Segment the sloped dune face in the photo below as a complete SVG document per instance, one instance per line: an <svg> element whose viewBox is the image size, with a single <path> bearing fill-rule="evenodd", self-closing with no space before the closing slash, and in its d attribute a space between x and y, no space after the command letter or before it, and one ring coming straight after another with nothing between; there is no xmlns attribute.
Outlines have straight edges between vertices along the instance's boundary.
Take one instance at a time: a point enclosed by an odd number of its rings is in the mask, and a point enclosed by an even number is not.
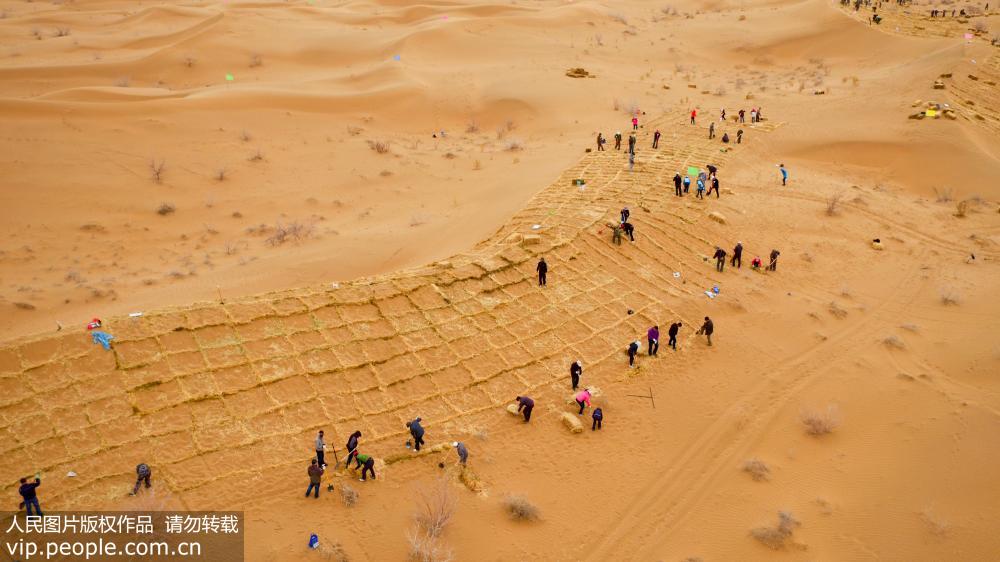
<svg viewBox="0 0 1000 562"><path fill-rule="evenodd" d="M40 472L42 509L244 509L247 560L361 559L558 560L989 559L1000 547L991 525L1000 515L1000 489L994 483L1000 421L997 217L996 52L982 36L968 44L958 28L874 27L852 9L823 1L651 5L646 2L222 2L153 6L110 1L0 4L1 176L0 304L7 320L0 327L0 480L12 488L20 477ZM302 497L317 430L325 430L327 470L319 499ZM441 534L425 537L420 499L452 497L457 508ZM717 168L720 193L675 195L674 176L698 173ZM343 466L344 442L360 430L362 452L375 457L375 481ZM576 360L594 397L581 413L568 371ZM140 461L152 466L154 488L129 498ZM955 117L909 119L929 103L948 104ZM106 351L83 326L97 315L112 340ZM427 433L417 454L405 423L420 416ZM530 423L512 405L518 395L535 399ZM613 240L624 207L635 239ZM468 466L457 466L456 440L470 451ZM625 156L634 114L636 158ZM655 325L661 336L655 357L646 338ZM698 331L709 317L715 322L711 341ZM668 343L670 325L680 323L675 350ZM305 546L313 532L321 538L318 553ZM640 343L632 369L626 349Z"/></svg>

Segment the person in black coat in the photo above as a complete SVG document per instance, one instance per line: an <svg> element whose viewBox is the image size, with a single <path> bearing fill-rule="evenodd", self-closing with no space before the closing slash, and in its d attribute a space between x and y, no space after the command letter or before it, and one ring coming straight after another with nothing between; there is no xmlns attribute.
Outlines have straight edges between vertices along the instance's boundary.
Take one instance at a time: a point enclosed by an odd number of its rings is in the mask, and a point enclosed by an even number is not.
<svg viewBox="0 0 1000 562"><path fill-rule="evenodd" d="M355 431L350 436L347 442L346 447L348 454L344 465L348 467L353 457L357 456L358 452L357 451L360 439L363 434L359 431Z"/></svg>
<svg viewBox="0 0 1000 562"><path fill-rule="evenodd" d="M717 263L716 267L718 272L722 272L724 268L727 253L722 249L717 247L716 251L713 256L716 259Z"/></svg>
<svg viewBox="0 0 1000 562"><path fill-rule="evenodd" d="M676 173L673 179L675 187L675 196L683 196L682 187L682 178L680 174Z"/></svg>
<svg viewBox="0 0 1000 562"><path fill-rule="evenodd" d="M423 438L425 431L419 423L423 420L419 417L414 420L407 422L405 426L409 429L414 442L414 450L419 451L421 446L424 442Z"/></svg>
<svg viewBox="0 0 1000 562"><path fill-rule="evenodd" d="M622 228L624 232L630 239L630 241L635 242L634 235L634 226L628 222L622 223Z"/></svg>
<svg viewBox="0 0 1000 562"><path fill-rule="evenodd" d="M633 341L627 349L629 360L629 367L634 368L635 358L640 346L640 341Z"/></svg>
<svg viewBox="0 0 1000 562"><path fill-rule="evenodd" d="M741 269L741 259L743 248L742 243L738 241L737 245L733 248L733 255L731 259L731 265Z"/></svg>
<svg viewBox="0 0 1000 562"><path fill-rule="evenodd" d="M578 360L571 364L570 371L572 387L572 390L576 390L578 386L580 378L582 374L582 363Z"/></svg>
<svg viewBox="0 0 1000 562"><path fill-rule="evenodd" d="M534 401L530 398L525 396L517 396L516 400L518 404L518 412L523 412L524 422L526 423L530 421L531 413L533 409L534 405Z"/></svg>
<svg viewBox="0 0 1000 562"><path fill-rule="evenodd" d="M539 286L546 286L546 278L548 266L544 258L541 258L536 267L538 275Z"/></svg>
<svg viewBox="0 0 1000 562"><path fill-rule="evenodd" d="M669 335L668 345L676 351L676 347L677 337L679 330L683 324L679 322L677 323L672 323L668 330L668 337Z"/></svg>

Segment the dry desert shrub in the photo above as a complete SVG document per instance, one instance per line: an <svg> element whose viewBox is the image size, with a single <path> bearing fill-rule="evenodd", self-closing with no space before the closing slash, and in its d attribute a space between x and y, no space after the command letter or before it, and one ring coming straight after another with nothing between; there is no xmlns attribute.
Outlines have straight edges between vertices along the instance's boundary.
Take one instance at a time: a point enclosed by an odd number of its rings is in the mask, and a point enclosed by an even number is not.
<svg viewBox="0 0 1000 562"><path fill-rule="evenodd" d="M524 149L524 143L519 139L514 138L508 141L505 146L505 150L510 152L514 152L519 151Z"/></svg>
<svg viewBox="0 0 1000 562"><path fill-rule="evenodd" d="M411 531L406 534L409 545L409 560L412 562L450 562L453 558L453 553L441 544L439 540L435 537L429 536L419 531Z"/></svg>
<svg viewBox="0 0 1000 562"><path fill-rule="evenodd" d="M830 195L826 200L826 214L829 216L835 216L839 211L839 206L846 194L842 191L837 191Z"/></svg>
<svg viewBox="0 0 1000 562"><path fill-rule="evenodd" d="M952 201L953 197L953 191L951 187L935 187L934 190L936 202L941 203L948 202Z"/></svg>
<svg viewBox="0 0 1000 562"><path fill-rule="evenodd" d="M117 87L129 87L130 83L130 78L128 77L122 77L118 79L117 79L115 83L116 88Z"/></svg>
<svg viewBox="0 0 1000 562"><path fill-rule="evenodd" d="M390 145L388 141L376 140L369 140L367 142L370 148L379 154L384 154L390 152Z"/></svg>
<svg viewBox="0 0 1000 562"><path fill-rule="evenodd" d="M66 27L57 27L56 32L56 37L62 37L69 36L70 34L70 28Z"/></svg>
<svg viewBox="0 0 1000 562"><path fill-rule="evenodd" d="M315 230L315 225L304 223L297 221L285 224L279 222L275 226L271 235L264 240L269 246L278 246L290 241L297 242L301 240L312 236Z"/></svg>
<svg viewBox="0 0 1000 562"><path fill-rule="evenodd" d="M352 486L345 484L340 487L341 499L344 505L350 507L356 505L359 499L359 494Z"/></svg>
<svg viewBox="0 0 1000 562"><path fill-rule="evenodd" d="M764 545L773 550L782 550L790 543L794 529L800 524L789 511L780 511L778 525L775 527L761 527L755 528L750 531L751 536Z"/></svg>
<svg viewBox="0 0 1000 562"><path fill-rule="evenodd" d="M988 26L984 20L977 20L973 25L973 31L977 33L986 33L988 30Z"/></svg>
<svg viewBox="0 0 1000 562"><path fill-rule="evenodd" d="M171 203L167 202L162 202L159 206L156 211L159 215L164 216L174 213L176 211L176 207Z"/></svg>
<svg viewBox="0 0 1000 562"><path fill-rule="evenodd" d="M248 130L244 129L241 132L240 137L241 141L245 142L249 142L252 138L251 134Z"/></svg>
<svg viewBox="0 0 1000 562"><path fill-rule="evenodd" d="M936 514L929 508L921 512L921 519L931 532L935 535L941 537L947 535L949 528L948 522Z"/></svg>
<svg viewBox="0 0 1000 562"><path fill-rule="evenodd" d="M346 129L349 135L352 136L356 136L360 135L363 130L362 128L354 126L347 126Z"/></svg>
<svg viewBox="0 0 1000 562"><path fill-rule="evenodd" d="M17 308L23 310L34 310L37 308L33 304L25 302L14 302L13 305Z"/></svg>
<svg viewBox="0 0 1000 562"><path fill-rule="evenodd" d="M262 150L258 147L251 155L248 160L253 162L262 161L264 160L264 156Z"/></svg>
<svg viewBox="0 0 1000 562"><path fill-rule="evenodd" d="M919 327L917 324L911 323L901 324L900 327L901 329L906 330L910 332L916 333L919 332Z"/></svg>
<svg viewBox="0 0 1000 562"><path fill-rule="evenodd" d="M328 544L324 542L321 542L316 550L321 560L333 562L349 562L350 559L340 543ZM277 555L276 557L271 559L277 559Z"/></svg>
<svg viewBox="0 0 1000 562"><path fill-rule="evenodd" d="M843 318L847 316L847 311L839 306L836 302L832 301L831 302L828 307L828 311L836 317L839 318Z"/></svg>
<svg viewBox="0 0 1000 562"><path fill-rule="evenodd" d="M940 289L940 300L943 305L950 306L958 305L960 301L959 293L952 287L944 287Z"/></svg>
<svg viewBox="0 0 1000 562"><path fill-rule="evenodd" d="M194 56L186 56L183 60L184 65L189 68L193 67L196 64L197 60Z"/></svg>
<svg viewBox="0 0 1000 562"><path fill-rule="evenodd" d="M479 132L480 128L477 120L473 118L469 120L466 126L465 132L470 134Z"/></svg>
<svg viewBox="0 0 1000 562"><path fill-rule="evenodd" d="M249 66L252 68L262 66L263 62L262 61L262 55L255 53L251 55L250 60Z"/></svg>
<svg viewBox="0 0 1000 562"><path fill-rule="evenodd" d="M889 335L882 340L882 343L887 347L891 349L896 349L898 350L905 349L905 344L901 338L896 335Z"/></svg>
<svg viewBox="0 0 1000 562"><path fill-rule="evenodd" d="M438 537L447 526L454 515L457 505L457 500L449 482L443 478L438 478L434 483L419 487L416 491L416 507L415 520L420 530L425 535L429 537Z"/></svg>
<svg viewBox="0 0 1000 562"><path fill-rule="evenodd" d="M385 169L381 171L379 175L382 177L388 177L393 175L393 172L387 169Z"/></svg>
<svg viewBox="0 0 1000 562"><path fill-rule="evenodd" d="M525 497L521 495L507 495L502 502L504 509L512 519L519 521L533 521L539 518L539 509Z"/></svg>
<svg viewBox="0 0 1000 562"><path fill-rule="evenodd" d="M761 460L756 458L752 458L745 461L743 465L743 471L748 473L754 481L767 481L769 478L769 467Z"/></svg>
<svg viewBox="0 0 1000 562"><path fill-rule="evenodd" d="M613 12L608 14L611 19L620 23L624 25L628 25L628 19L623 13L619 12Z"/></svg>
<svg viewBox="0 0 1000 562"><path fill-rule="evenodd" d="M152 179L157 183L161 183L162 175L165 169L165 160L161 160L157 161L155 158L150 161L149 166L150 171Z"/></svg>
<svg viewBox="0 0 1000 562"><path fill-rule="evenodd" d="M834 405L829 405L826 410L814 411L803 411L800 416L801 421L805 427L807 433L814 436L820 436L828 434L834 431L840 424L840 417L838 408Z"/></svg>
<svg viewBox="0 0 1000 562"><path fill-rule="evenodd" d="M497 140L501 140L506 136L507 130L506 128L502 126L498 126L496 129L496 138Z"/></svg>
<svg viewBox="0 0 1000 562"><path fill-rule="evenodd" d="M482 169L482 165L480 160L475 160L473 164L473 169L474 171L478 171Z"/></svg>
<svg viewBox="0 0 1000 562"><path fill-rule="evenodd" d="M956 204L956 208L955 217L962 218L966 217L969 210L970 204L970 200L961 200Z"/></svg>
<svg viewBox="0 0 1000 562"><path fill-rule="evenodd" d="M223 181L226 179L227 169L224 167L219 167L214 173L213 177L218 181Z"/></svg>

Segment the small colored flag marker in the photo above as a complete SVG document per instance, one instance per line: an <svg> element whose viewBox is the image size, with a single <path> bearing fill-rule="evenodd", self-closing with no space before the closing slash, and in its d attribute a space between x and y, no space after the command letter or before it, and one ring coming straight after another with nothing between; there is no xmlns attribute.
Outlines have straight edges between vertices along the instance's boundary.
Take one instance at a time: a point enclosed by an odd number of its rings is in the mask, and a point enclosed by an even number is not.
<svg viewBox="0 0 1000 562"><path fill-rule="evenodd" d="M234 81L234 75L230 73L227 73L225 77L226 80L229 81Z"/></svg>

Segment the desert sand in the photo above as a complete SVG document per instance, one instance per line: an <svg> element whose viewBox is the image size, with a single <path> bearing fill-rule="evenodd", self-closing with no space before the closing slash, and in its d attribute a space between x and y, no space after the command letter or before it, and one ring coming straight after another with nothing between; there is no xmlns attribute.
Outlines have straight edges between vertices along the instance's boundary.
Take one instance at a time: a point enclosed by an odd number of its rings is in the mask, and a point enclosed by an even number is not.
<svg viewBox="0 0 1000 562"><path fill-rule="evenodd" d="M229 509L246 511L248 560L406 560L419 496L442 479L457 508L434 546L455 560L993 560L1000 549L995 523L1000 515L1000 305L998 301L1000 146L1000 16L976 6L973 17L930 18L931 3L879 6L882 23L833 0L659 3L636 1L264 1L144 2L66 0L61 2L0 2L0 235L0 446L0 476L15 503L17 478L42 471L42 509ZM315 432L321 428L341 460L349 433L363 431L361 450L377 458L374 482L330 465L319 500L302 498ZM584 363L583 385L599 387L604 429L568 432L562 414L574 416L568 369L574 359ZM718 166L722 197L674 196L672 175L709 164ZM636 168L614 147L597 153L595 137L629 132L632 114L639 118ZM683 321L677 349L646 356L645 330ZM637 241L613 246L608 225L630 207ZM717 272L710 255L742 241L744 267ZM523 496L539 510L536 520L514 521L503 507L511 495ZM404 422L421 416L429 451L409 453ZM538 404L529 425L506 413L506 406L525 393ZM128 498L138 462L152 465L154 488ZM110 352L93 343L84 326L97 316L114 339ZM748 262L780 249L777 271L752 271ZM947 117L911 119L931 102L948 105ZM694 332L707 315L716 323L712 347ZM540 256L549 263L548 286L538 288L534 269ZM624 348L639 338L638 369L628 369ZM456 466L455 439L471 450L467 470ZM353 507L340 501L344 484L361 494ZM763 107L763 122L749 123L750 108ZM311 532L320 537L319 552L306 548ZM570 68L584 68L591 77L567 77ZM740 128L744 142L720 143ZM791 172L782 187L777 163Z"/></svg>

